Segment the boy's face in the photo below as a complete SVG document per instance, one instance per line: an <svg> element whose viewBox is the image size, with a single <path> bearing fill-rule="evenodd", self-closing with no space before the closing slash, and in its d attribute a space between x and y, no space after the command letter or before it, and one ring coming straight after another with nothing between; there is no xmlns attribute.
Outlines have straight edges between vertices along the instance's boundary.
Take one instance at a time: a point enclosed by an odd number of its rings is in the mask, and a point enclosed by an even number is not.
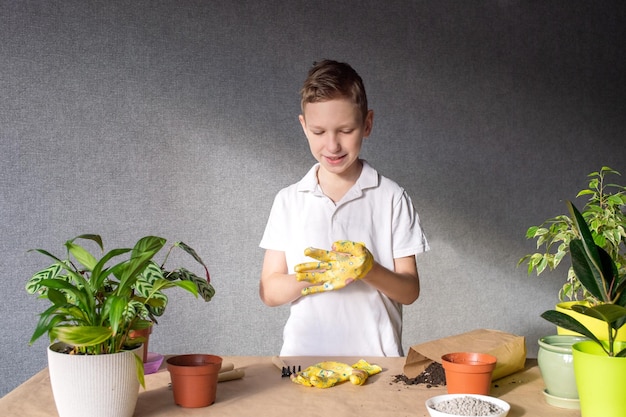
<svg viewBox="0 0 626 417"><path fill-rule="evenodd" d="M308 103L304 105L303 114L298 117L308 141L312 155L328 173L350 178L354 174L359 175L361 166L358 160L363 139L370 134L373 122L373 113L370 109L364 121L358 108L349 99L340 98L316 103Z"/></svg>

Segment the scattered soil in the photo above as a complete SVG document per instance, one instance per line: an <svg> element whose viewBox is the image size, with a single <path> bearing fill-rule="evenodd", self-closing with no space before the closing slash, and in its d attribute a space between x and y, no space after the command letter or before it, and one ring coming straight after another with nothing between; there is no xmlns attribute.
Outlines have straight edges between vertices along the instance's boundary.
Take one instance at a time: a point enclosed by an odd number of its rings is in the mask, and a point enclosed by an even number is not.
<svg viewBox="0 0 626 417"><path fill-rule="evenodd" d="M409 378L403 374L394 376L393 383L403 383L407 385L415 385L424 384L428 388L441 386L445 386L446 384L445 372L442 365L436 362L433 362L421 373L414 378Z"/></svg>

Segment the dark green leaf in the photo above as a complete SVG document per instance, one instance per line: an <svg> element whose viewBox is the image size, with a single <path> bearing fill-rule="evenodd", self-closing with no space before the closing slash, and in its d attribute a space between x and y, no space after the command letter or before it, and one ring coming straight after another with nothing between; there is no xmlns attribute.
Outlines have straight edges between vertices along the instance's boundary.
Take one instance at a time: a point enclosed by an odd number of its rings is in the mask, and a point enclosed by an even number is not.
<svg viewBox="0 0 626 417"><path fill-rule="evenodd" d="M580 334L589 338L597 343L600 343L599 339L589 330L582 324L577 320L571 316L561 312L554 310L548 310L540 316L557 326Z"/></svg>
<svg viewBox="0 0 626 417"><path fill-rule="evenodd" d="M66 281L57 279L46 279L41 281L42 286L67 292L73 295L78 302L85 306L89 306L92 302L89 298L86 293L79 288Z"/></svg>
<svg viewBox="0 0 626 417"><path fill-rule="evenodd" d="M573 268L577 278L585 288L588 291L597 299L607 302L609 299L604 288L604 280L599 270L593 267L588 261L588 257L584 249L584 246L582 241L578 239L570 241L570 251Z"/></svg>
<svg viewBox="0 0 626 417"><path fill-rule="evenodd" d="M174 245L180 246L179 247L189 254L200 264L204 267L207 282L210 282L210 275L207 267L203 261L196 252L196 251L184 243L182 242L178 242Z"/></svg>
<svg viewBox="0 0 626 417"><path fill-rule="evenodd" d="M57 310L57 305L53 305L40 314L38 322L29 342L31 345L44 334L48 332L55 324L61 322L64 318L61 316L55 316L54 314Z"/></svg>
<svg viewBox="0 0 626 417"><path fill-rule="evenodd" d="M77 239L82 239L94 241L99 246L101 250L104 250L103 242L100 235L92 234L82 234L71 240L69 241L72 242Z"/></svg>
<svg viewBox="0 0 626 417"><path fill-rule="evenodd" d="M63 292L57 290L53 288L50 288L47 293L47 297L54 305L61 306L67 304L67 299Z"/></svg>
<svg viewBox="0 0 626 417"><path fill-rule="evenodd" d="M613 324L626 318L626 308L624 307L613 304L600 304L600 305L589 307L582 305L573 305L572 310L579 312L588 316L592 317L610 324Z"/></svg>

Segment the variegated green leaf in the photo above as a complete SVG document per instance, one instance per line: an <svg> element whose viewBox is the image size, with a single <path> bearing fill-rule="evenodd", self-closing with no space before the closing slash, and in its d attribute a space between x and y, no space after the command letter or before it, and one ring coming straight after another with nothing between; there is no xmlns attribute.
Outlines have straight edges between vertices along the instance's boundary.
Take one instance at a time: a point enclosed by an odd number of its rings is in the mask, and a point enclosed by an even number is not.
<svg viewBox="0 0 626 417"><path fill-rule="evenodd" d="M170 280L189 281L193 283L196 289L198 294L207 302L209 302L215 294L214 287L205 279L199 277L195 274L188 270L184 268L180 268L179 270L173 271L165 275Z"/></svg>
<svg viewBox="0 0 626 417"><path fill-rule="evenodd" d="M152 296L148 301L147 305L149 310L153 315L157 316L161 316L165 311L168 301L168 296L161 292L155 292Z"/></svg>
<svg viewBox="0 0 626 417"><path fill-rule="evenodd" d="M123 314L126 321L131 321L135 317L148 317L148 311L143 303L135 300L132 300L127 304Z"/></svg>
<svg viewBox="0 0 626 417"><path fill-rule="evenodd" d="M33 294L37 292L44 292L46 289L41 287L41 281L45 279L53 279L57 277L60 272L63 268L61 264L55 263L47 268L36 273L30 278L26 285L26 290L29 294Z"/></svg>
<svg viewBox="0 0 626 417"><path fill-rule="evenodd" d="M160 266L156 262L151 261L146 267L142 273L140 278L146 281L152 285L156 280L163 278L163 272Z"/></svg>
<svg viewBox="0 0 626 417"><path fill-rule="evenodd" d="M144 298L148 298L150 294L153 290L153 282L149 281L142 277L137 280L134 287L136 294Z"/></svg>

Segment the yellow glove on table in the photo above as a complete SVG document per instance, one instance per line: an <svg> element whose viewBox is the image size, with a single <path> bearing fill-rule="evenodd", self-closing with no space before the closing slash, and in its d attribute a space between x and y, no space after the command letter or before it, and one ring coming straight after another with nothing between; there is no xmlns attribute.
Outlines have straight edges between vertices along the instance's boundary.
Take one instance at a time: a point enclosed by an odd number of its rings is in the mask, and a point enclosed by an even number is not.
<svg viewBox="0 0 626 417"><path fill-rule="evenodd" d="M298 384L320 388L328 388L340 383L348 380L355 385L363 385L369 376L376 374L382 371L381 367L377 365L371 365L362 359L352 366L344 363L332 361L326 361L318 363L307 368L301 372L291 375L291 380Z"/></svg>
<svg viewBox="0 0 626 417"><path fill-rule="evenodd" d="M349 241L335 241L331 251L313 248L305 249L304 254L320 261L321 262L312 262L302 263L295 266L296 277L297 281L306 281L316 285L301 290L302 296L316 293L341 289L353 281L364 277L372 268L374 261L373 256L365 246L361 243Z"/></svg>

